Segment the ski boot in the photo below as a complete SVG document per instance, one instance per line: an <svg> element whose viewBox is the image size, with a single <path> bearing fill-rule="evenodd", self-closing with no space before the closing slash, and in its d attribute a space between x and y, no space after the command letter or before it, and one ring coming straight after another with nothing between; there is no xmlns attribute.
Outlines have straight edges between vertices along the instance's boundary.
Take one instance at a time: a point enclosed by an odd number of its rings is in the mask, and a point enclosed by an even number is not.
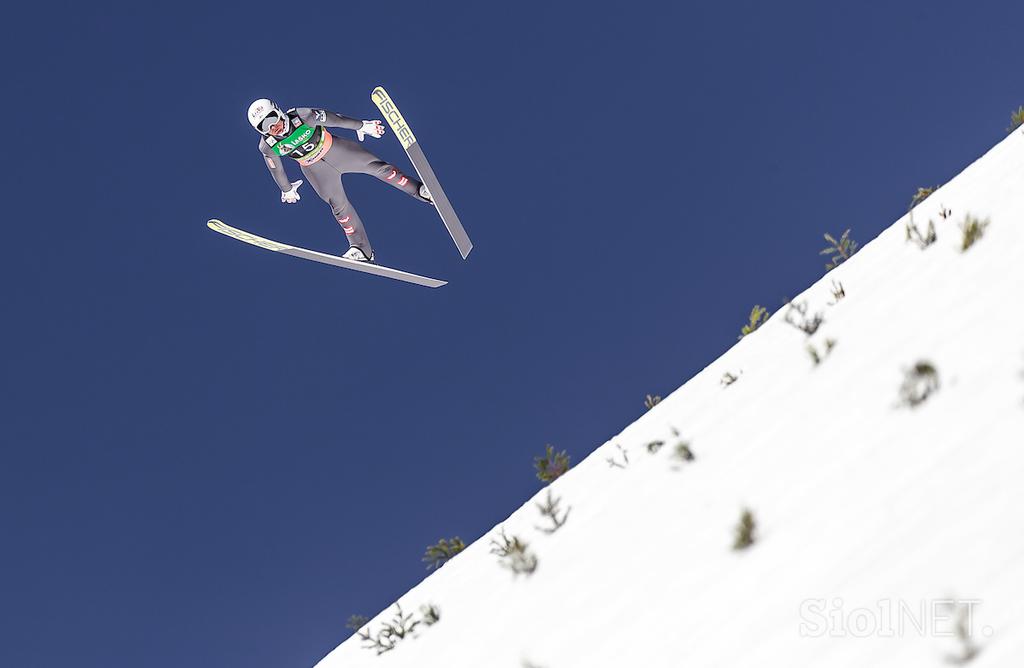
<svg viewBox="0 0 1024 668"><path fill-rule="evenodd" d="M362 249L357 246L352 246L348 251L341 256L344 259L362 262L373 263L374 259L374 254L372 254L368 257Z"/></svg>
<svg viewBox="0 0 1024 668"><path fill-rule="evenodd" d="M433 205L434 203L431 195L426 185L422 183L419 189L419 196L425 200L429 203Z"/></svg>

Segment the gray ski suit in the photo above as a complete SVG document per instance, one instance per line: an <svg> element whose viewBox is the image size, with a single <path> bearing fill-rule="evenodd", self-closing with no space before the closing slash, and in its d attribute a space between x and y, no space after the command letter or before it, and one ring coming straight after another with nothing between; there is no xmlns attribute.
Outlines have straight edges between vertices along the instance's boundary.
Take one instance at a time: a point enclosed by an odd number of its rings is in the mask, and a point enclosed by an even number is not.
<svg viewBox="0 0 1024 668"><path fill-rule="evenodd" d="M430 202L419 195L420 181L405 175L394 166L383 161L362 147L358 142L333 136L327 129L331 127L359 130L363 122L327 110L312 108L297 108L286 111L289 121L289 134L279 137L263 134L258 145L272 176L282 192L289 192L292 187L283 165L282 156L288 156L299 162L303 174L316 193L331 206L333 215L344 231L351 246L357 246L369 257L373 257L373 252L362 222L346 195L340 177L349 173L360 173L372 175L423 202Z"/></svg>

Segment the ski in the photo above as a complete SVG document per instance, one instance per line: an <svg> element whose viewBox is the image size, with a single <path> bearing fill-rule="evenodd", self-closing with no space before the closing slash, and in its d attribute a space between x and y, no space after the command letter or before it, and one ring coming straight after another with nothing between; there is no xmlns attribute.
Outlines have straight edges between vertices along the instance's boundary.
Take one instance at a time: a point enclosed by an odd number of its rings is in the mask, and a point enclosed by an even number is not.
<svg viewBox="0 0 1024 668"><path fill-rule="evenodd" d="M230 226L217 219L210 219L207 224L210 229L243 242L269 250L313 261L380 276L427 287L434 288L446 285L446 281L427 277L371 263L351 260L274 241Z"/></svg>
<svg viewBox="0 0 1024 668"><path fill-rule="evenodd" d="M449 232L463 259L467 257L473 245L410 128L392 99L382 87L378 86L372 91L371 98L385 118L402 145L420 177L430 191L436 209Z"/></svg>

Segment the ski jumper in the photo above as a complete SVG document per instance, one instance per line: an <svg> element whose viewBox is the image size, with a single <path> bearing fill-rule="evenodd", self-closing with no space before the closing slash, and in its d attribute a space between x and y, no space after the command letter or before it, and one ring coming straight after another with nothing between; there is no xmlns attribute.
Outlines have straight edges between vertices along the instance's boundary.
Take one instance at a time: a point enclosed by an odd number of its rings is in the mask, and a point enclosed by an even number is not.
<svg viewBox="0 0 1024 668"><path fill-rule="evenodd" d="M420 201L430 202L419 195L420 181L402 174L396 167L383 161L362 147L358 142L333 136L327 129L333 126L356 131L362 127L362 121L321 109L309 108L288 109L290 134L280 137L265 135L260 139L259 147L272 176L282 192L289 192L292 187L283 165L282 157L286 156L294 159L300 164L302 173L318 195L331 206L333 215L344 231L351 246L358 246L368 258L374 255L361 220L346 196L340 176L350 173L361 173L374 176Z"/></svg>

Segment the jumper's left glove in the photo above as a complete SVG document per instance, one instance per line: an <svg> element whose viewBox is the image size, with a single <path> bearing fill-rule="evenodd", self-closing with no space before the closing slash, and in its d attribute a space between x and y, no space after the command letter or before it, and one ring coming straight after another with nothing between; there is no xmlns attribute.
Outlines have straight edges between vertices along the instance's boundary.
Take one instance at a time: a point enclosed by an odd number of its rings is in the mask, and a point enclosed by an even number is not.
<svg viewBox="0 0 1024 668"><path fill-rule="evenodd" d="M301 197L298 193L298 188L303 182L301 179L291 183L292 187L290 191L283 191L281 194L281 201L284 203L295 203L301 199Z"/></svg>
<svg viewBox="0 0 1024 668"><path fill-rule="evenodd" d="M369 135L375 138L381 138L385 132L384 126L380 120L375 120L371 121L363 120L363 124L361 128L356 131L359 141L363 141L365 135Z"/></svg>

